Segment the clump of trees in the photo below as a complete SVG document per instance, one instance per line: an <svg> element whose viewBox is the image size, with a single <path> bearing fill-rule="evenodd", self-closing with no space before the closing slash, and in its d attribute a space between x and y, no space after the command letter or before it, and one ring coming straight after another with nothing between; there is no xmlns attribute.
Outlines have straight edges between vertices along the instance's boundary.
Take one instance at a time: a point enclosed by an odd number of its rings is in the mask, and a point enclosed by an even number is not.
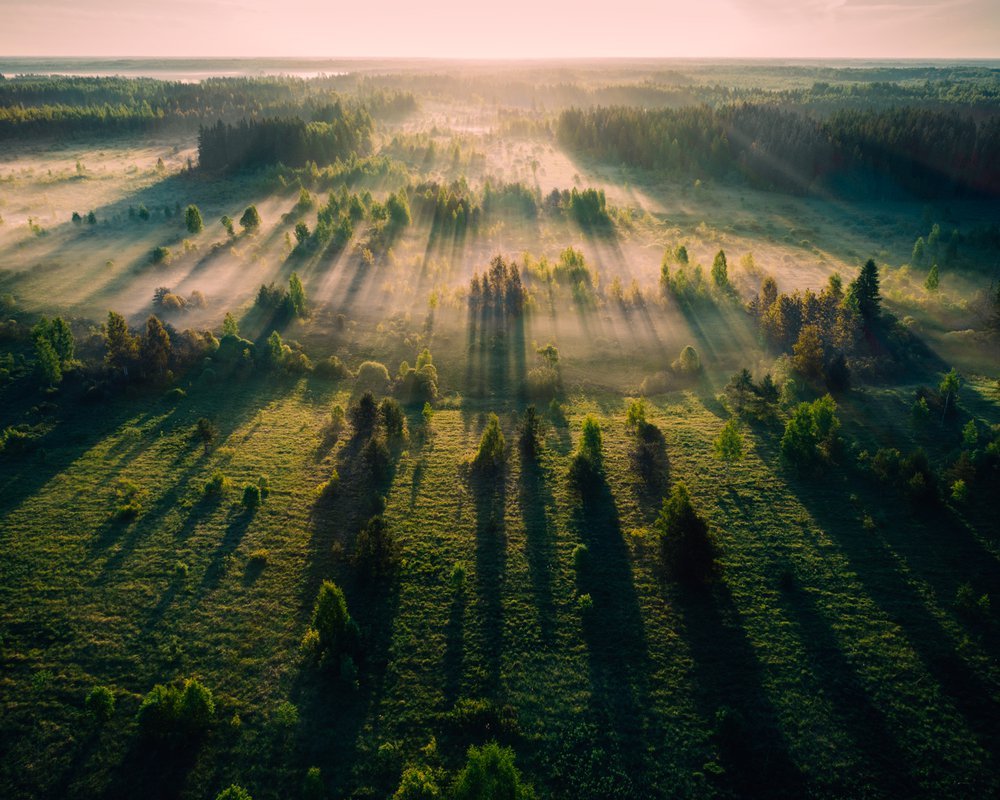
<svg viewBox="0 0 1000 800"><path fill-rule="evenodd" d="M215 704L211 691L193 677L169 684L157 684L144 698L137 712L137 721L143 734L153 739L180 743L187 739L200 737L209 727L215 715Z"/></svg>
<svg viewBox="0 0 1000 800"><path fill-rule="evenodd" d="M731 410L737 415L751 415L761 419L771 413L780 396L780 392L770 373L766 373L759 382L755 382L752 375L748 369L745 368L731 377L725 388L724 393Z"/></svg>
<svg viewBox="0 0 1000 800"><path fill-rule="evenodd" d="M433 362L433 358L429 349L425 348L418 354L415 366L411 368L406 361L401 363L396 383L395 392L407 403L426 403L436 399L438 391L438 374Z"/></svg>
<svg viewBox="0 0 1000 800"><path fill-rule="evenodd" d="M818 467L833 461L838 451L840 421L836 414L837 406L833 398L829 394L812 402L804 402L795 407L786 425L780 446L782 458L789 464L799 469Z"/></svg>
<svg viewBox="0 0 1000 800"><path fill-rule="evenodd" d="M371 582L377 582L392 576L399 562L399 548L388 522L380 515L372 516L359 532L355 540L354 561L356 568L365 579Z"/></svg>
<svg viewBox="0 0 1000 800"><path fill-rule="evenodd" d="M43 379L53 387L61 382L64 371L71 367L74 361L75 340L69 325L60 316L50 320L43 316L32 329L31 333L34 344L38 367Z"/></svg>
<svg viewBox="0 0 1000 800"><path fill-rule="evenodd" d="M679 581L689 583L699 583L709 578L716 570L716 547L709 531L707 523L697 512L692 503L686 485L680 481L673 488L663 504L654 526L660 541L661 562L668 575Z"/></svg>
<svg viewBox="0 0 1000 800"><path fill-rule="evenodd" d="M470 314L482 314L485 320L490 320L501 326L507 318L520 316L523 312L526 298L518 266L515 262L508 263L501 254L492 259L488 268L482 275L475 273L471 279L468 300Z"/></svg>
<svg viewBox="0 0 1000 800"><path fill-rule="evenodd" d="M494 742L490 742L480 747L471 746L468 751L466 763L456 778L451 795L456 800L483 800L490 798L509 800L532 800L535 796L533 789L524 782L516 765L513 751Z"/></svg>

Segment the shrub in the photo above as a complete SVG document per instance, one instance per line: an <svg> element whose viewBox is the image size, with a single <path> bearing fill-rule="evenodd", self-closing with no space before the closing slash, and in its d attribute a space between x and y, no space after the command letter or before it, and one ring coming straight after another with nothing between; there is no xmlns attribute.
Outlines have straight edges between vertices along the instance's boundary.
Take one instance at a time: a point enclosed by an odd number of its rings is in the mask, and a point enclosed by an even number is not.
<svg viewBox="0 0 1000 800"><path fill-rule="evenodd" d="M586 585L587 575L587 571L589 567L589 548L584 544L578 544L574 549L572 553L576 584L579 592Z"/></svg>
<svg viewBox="0 0 1000 800"><path fill-rule="evenodd" d="M86 710L93 719L100 723L104 723L110 720L113 715L115 707L115 697L111 689L105 686L94 686L87 695L85 701Z"/></svg>
<svg viewBox="0 0 1000 800"><path fill-rule="evenodd" d="M500 747L496 742L491 742L481 747L469 747L466 764L457 776L453 789L452 795L455 800L528 800L535 797L533 790L523 782L520 774L515 765L514 752L509 748Z"/></svg>
<svg viewBox="0 0 1000 800"><path fill-rule="evenodd" d="M168 247L162 246L158 246L151 251L150 258L151 263L155 265L168 265L172 259L172 252Z"/></svg>
<svg viewBox="0 0 1000 800"><path fill-rule="evenodd" d="M216 796L216 800L253 800L248 791L241 786L236 784L232 784Z"/></svg>
<svg viewBox="0 0 1000 800"><path fill-rule="evenodd" d="M116 505L112 516L119 521L129 521L134 519L142 513L142 504L147 494L146 490L130 480L121 479L115 487L115 499Z"/></svg>
<svg viewBox="0 0 1000 800"><path fill-rule="evenodd" d="M634 433L638 433L642 426L646 425L646 406L643 397L630 401L626 416L626 427Z"/></svg>
<svg viewBox="0 0 1000 800"><path fill-rule="evenodd" d="M392 466L392 457L384 438L377 435L371 435L361 449L361 457L368 469L372 480L376 485L385 483L391 478Z"/></svg>
<svg viewBox="0 0 1000 800"><path fill-rule="evenodd" d="M255 205L249 205L246 209L240 219L239 223L247 233L255 232L261 226L261 219L258 211Z"/></svg>
<svg viewBox="0 0 1000 800"><path fill-rule="evenodd" d="M392 531L382 516L376 515L370 519L358 534L355 543L354 561L357 568L364 576L372 580L379 580L394 573L399 558L398 549Z"/></svg>
<svg viewBox="0 0 1000 800"><path fill-rule="evenodd" d="M957 479L952 483L951 490L951 497L952 501L961 504L965 503L968 499L969 493L968 487L966 483L963 479Z"/></svg>
<svg viewBox="0 0 1000 800"><path fill-rule="evenodd" d="M212 497L221 496L228 488L230 483L221 470L215 470L212 474L206 481L203 488L203 492L205 496Z"/></svg>
<svg viewBox="0 0 1000 800"><path fill-rule="evenodd" d="M313 766L308 769L304 778L302 790L303 800L321 800L325 795L325 788L322 777L320 767Z"/></svg>
<svg viewBox="0 0 1000 800"><path fill-rule="evenodd" d="M248 484L244 486L242 498L242 504L246 509L251 510L257 509L261 503L261 490L259 486L254 484Z"/></svg>
<svg viewBox="0 0 1000 800"><path fill-rule="evenodd" d="M181 683L177 682L169 685L157 684L144 698L136 715L141 731L147 736L163 739L168 738L198 736L206 730L214 717L215 707L212 692L195 679L189 678Z"/></svg>
<svg viewBox="0 0 1000 800"><path fill-rule="evenodd" d="M654 525L660 537L662 564L669 575L684 582L700 582L709 577L715 570L715 547L709 533L707 523L696 511L691 503L685 483L677 483L664 501L661 511Z"/></svg>
<svg viewBox="0 0 1000 800"><path fill-rule="evenodd" d="M445 796L438 784L434 770L422 766L410 765L405 768L402 774L399 786L392 796L392 800L439 800Z"/></svg>
<svg viewBox="0 0 1000 800"><path fill-rule="evenodd" d="M461 562L457 562L453 566L450 578L450 583L453 589L457 591L462 589L464 587L466 579L467 571L465 564Z"/></svg>
<svg viewBox="0 0 1000 800"><path fill-rule="evenodd" d="M483 431L477 452L473 460L473 466L480 471L498 471L503 468L506 457L506 445L504 436L500 426L498 416L494 413L489 413L487 424Z"/></svg>
<svg viewBox="0 0 1000 800"><path fill-rule="evenodd" d="M365 390L373 392L383 392L388 384L390 379L388 371L383 363L372 361L365 361L358 368L356 379L356 387L361 390Z"/></svg>
<svg viewBox="0 0 1000 800"><path fill-rule="evenodd" d="M192 204L188 206L185 211L185 225L188 231L193 234L200 233L203 229L204 225L201 213L197 206Z"/></svg>
<svg viewBox="0 0 1000 800"><path fill-rule="evenodd" d="M684 374L692 375L700 372L702 368L700 357L695 348L690 345L686 345L681 351L677 361L674 364L674 369Z"/></svg>
<svg viewBox="0 0 1000 800"><path fill-rule="evenodd" d="M318 362L315 367L315 373L321 377L330 380L340 380L352 377L351 371L337 355L332 355Z"/></svg>

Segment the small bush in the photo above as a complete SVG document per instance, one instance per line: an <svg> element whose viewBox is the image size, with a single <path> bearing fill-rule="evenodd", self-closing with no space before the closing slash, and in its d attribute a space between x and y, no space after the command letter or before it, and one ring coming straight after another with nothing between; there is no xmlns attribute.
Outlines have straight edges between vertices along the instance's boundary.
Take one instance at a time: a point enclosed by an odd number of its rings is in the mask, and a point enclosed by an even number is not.
<svg viewBox="0 0 1000 800"><path fill-rule="evenodd" d="M203 494L207 497L215 497L220 496L228 489L230 482L221 470L215 470L212 474L206 481L203 488Z"/></svg>
<svg viewBox="0 0 1000 800"><path fill-rule="evenodd" d="M386 435L390 441L398 442L405 439L406 429L406 421L401 406L395 399L387 397L382 400L379 407L379 412Z"/></svg>
<svg viewBox="0 0 1000 800"><path fill-rule="evenodd" d="M356 387L361 390L380 393L384 392L390 380L389 373L385 365L379 362L371 361L366 361L359 366L356 377Z"/></svg>
<svg viewBox="0 0 1000 800"><path fill-rule="evenodd" d="M168 265L172 259L172 253L170 249L164 246L158 246L151 251L150 258L151 263L155 265Z"/></svg>
<svg viewBox="0 0 1000 800"><path fill-rule="evenodd" d="M123 479L118 482L115 491L115 508L112 515L115 520L125 522L136 519L143 511L143 502L147 494L146 490L130 480Z"/></svg>
<svg viewBox="0 0 1000 800"><path fill-rule="evenodd" d="M90 716L99 723L105 723L109 721L113 715L115 707L115 697L111 689L105 686L94 686L87 695L85 701L85 706Z"/></svg>
<svg viewBox="0 0 1000 800"><path fill-rule="evenodd" d="M593 482L600 479L603 475L602 438L600 426L596 419L589 414L584 420L581 431L581 437L570 467L570 478L579 485Z"/></svg>
<svg viewBox="0 0 1000 800"><path fill-rule="evenodd" d="M216 800L253 800L248 791L241 786L236 784L232 784L216 796Z"/></svg>
<svg viewBox="0 0 1000 800"><path fill-rule="evenodd" d="M325 788L320 768L313 765L307 771L303 783L302 792L303 800L322 800L325 795Z"/></svg>
<svg viewBox="0 0 1000 800"><path fill-rule="evenodd" d="M241 504L248 510L255 510L260 506L262 501L261 496L261 491L259 486L254 484L248 484L244 486Z"/></svg>
<svg viewBox="0 0 1000 800"><path fill-rule="evenodd" d="M735 461L742 458L744 449L743 439L737 419L733 418L727 421L714 443L714 451L716 456L725 461Z"/></svg>
<svg viewBox="0 0 1000 800"><path fill-rule="evenodd" d="M458 562L453 565L450 577L450 583L452 588L457 591L461 590L464 586L466 581L467 569L464 563Z"/></svg>
<svg viewBox="0 0 1000 800"><path fill-rule="evenodd" d="M320 361L316 364L314 370L315 374L329 380L340 380L349 378L354 375L337 355L332 355L327 358Z"/></svg>
<svg viewBox="0 0 1000 800"><path fill-rule="evenodd" d="M373 432L378 419L378 407L375 402L373 394L369 391L365 391L356 403L350 406L348 413L352 425L357 435L362 436L368 436Z"/></svg>
<svg viewBox="0 0 1000 800"><path fill-rule="evenodd" d="M682 350L677 360L673 366L676 371L683 374L692 375L699 373L702 368L701 359L696 349L692 345L687 345Z"/></svg>
<svg viewBox="0 0 1000 800"><path fill-rule="evenodd" d="M358 534L355 544L354 562L360 573L370 580L378 580L393 574L399 559L398 549L392 531L382 516L376 515L370 519Z"/></svg>
<svg viewBox="0 0 1000 800"><path fill-rule="evenodd" d="M345 597L341 589L331 581L324 581L320 588L314 608L311 624L303 640L303 650L314 658L322 666L340 668L342 656L352 657L356 653L360 634L356 624L349 614Z"/></svg>
<svg viewBox="0 0 1000 800"><path fill-rule="evenodd" d="M533 790L523 782L520 773L516 768L514 754L511 749L502 747L494 741L479 748L473 746L469 748L465 765L456 778L452 793L453 800L483 800L490 798L509 800L530 800L535 797Z"/></svg>

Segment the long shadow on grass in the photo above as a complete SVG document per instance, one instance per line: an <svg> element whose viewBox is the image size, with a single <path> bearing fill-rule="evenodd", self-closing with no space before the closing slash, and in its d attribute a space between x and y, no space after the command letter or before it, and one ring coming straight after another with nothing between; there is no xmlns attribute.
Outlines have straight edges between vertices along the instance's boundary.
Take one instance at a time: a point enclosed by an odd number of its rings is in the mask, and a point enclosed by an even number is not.
<svg viewBox="0 0 1000 800"><path fill-rule="evenodd" d="M663 434L656 425L644 422L639 425L630 454L636 477L635 488L640 507L646 520L651 522L657 514L668 486L670 463Z"/></svg>
<svg viewBox="0 0 1000 800"><path fill-rule="evenodd" d="M798 629L798 640L805 650L811 674L843 728L848 731L855 744L857 761L837 785L830 787L830 791L837 796L913 796L918 790L909 771L909 760L899 747L883 710L879 708L865 688L855 668L845 654L830 624L817 606L813 594L794 585L784 586L781 596L785 608Z"/></svg>
<svg viewBox="0 0 1000 800"><path fill-rule="evenodd" d="M497 699L501 690L501 662L503 647L502 583L506 567L506 528L504 512L506 503L506 475L503 469L486 469L474 468L469 473L468 482L473 496L476 518L476 583L478 614L481 628L484 687L478 687L478 696Z"/></svg>
<svg viewBox="0 0 1000 800"><path fill-rule="evenodd" d="M684 634L691 652L696 703L706 723L715 729L714 742L721 772L717 775L718 791L726 796L801 798L805 788L803 777L792 759L775 710L764 689L762 667L741 623L739 611L725 582L719 581L709 586L685 586L675 589L674 600L682 617Z"/></svg>
<svg viewBox="0 0 1000 800"><path fill-rule="evenodd" d="M519 501L526 537L528 566L537 610L540 631L543 644L549 646L553 644L556 621L556 611L552 588L552 571L557 563L555 548L555 532L548 519L546 510L554 506L554 500L547 484L548 473L534 456L521 447Z"/></svg>
<svg viewBox="0 0 1000 800"><path fill-rule="evenodd" d="M648 648L630 561L613 495L603 475L590 475L578 485L579 503L573 513L572 524L588 552L584 568L577 577L579 591L592 597L592 608L583 612L583 631L588 650L591 693L586 722L592 725L599 738L592 745L603 752L608 773L628 777L615 783L613 797L648 797L656 793L649 747L657 738L651 728L654 722L649 714L647 677L649 670ZM586 787L575 786L573 792L587 791Z"/></svg>
<svg viewBox="0 0 1000 800"><path fill-rule="evenodd" d="M885 488L872 481L849 476L849 480L799 481L793 484L818 524L836 540L867 595L905 632L906 638L939 688L953 705L992 759L1000 758L1000 706L991 683L958 654L954 638L927 606L926 599L913 583L925 580L945 606L951 603L958 585L974 571L983 586L1000 586L1000 564L946 507L936 505L908 508L909 502L901 496L887 498ZM867 508L902 507L877 531L867 531L856 517L857 511L843 501L846 493L853 491ZM990 658L997 659L998 649L995 635L986 630L970 631L980 639ZM975 775L965 776L971 784Z"/></svg>

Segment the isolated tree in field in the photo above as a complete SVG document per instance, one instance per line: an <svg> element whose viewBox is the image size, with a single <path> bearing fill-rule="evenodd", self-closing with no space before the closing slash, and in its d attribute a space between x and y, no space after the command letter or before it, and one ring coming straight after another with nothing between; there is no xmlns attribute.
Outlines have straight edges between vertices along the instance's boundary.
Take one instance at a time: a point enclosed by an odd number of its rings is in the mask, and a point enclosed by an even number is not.
<svg viewBox="0 0 1000 800"><path fill-rule="evenodd" d="M231 312L227 312L224 318L222 326L222 332L224 336L239 336L239 331L238 324Z"/></svg>
<svg viewBox="0 0 1000 800"><path fill-rule="evenodd" d="M108 722L114 714L115 706L115 697L113 692L109 687L99 685L92 688L85 698L85 706L88 712L97 722L104 723Z"/></svg>
<svg viewBox="0 0 1000 800"><path fill-rule="evenodd" d="M251 233L257 231L261 224L261 219L255 204L247 207L240 219L239 223L246 233Z"/></svg>
<svg viewBox="0 0 1000 800"><path fill-rule="evenodd" d="M921 236L915 241L911 257L911 261L914 266L922 266L926 255L926 248L924 238Z"/></svg>
<svg viewBox="0 0 1000 800"><path fill-rule="evenodd" d="M473 466L481 471L490 472L499 471L503 467L506 457L506 446L505 439L496 414L490 413L485 427L481 436L479 447L473 461Z"/></svg>
<svg viewBox="0 0 1000 800"><path fill-rule="evenodd" d="M934 263L930 269L924 285L927 290L933 292L938 290L940 282L940 277L938 264Z"/></svg>
<svg viewBox="0 0 1000 800"><path fill-rule="evenodd" d="M234 237L235 233L233 220L227 215L223 215L220 219L220 223L227 232L230 237Z"/></svg>
<svg viewBox="0 0 1000 800"><path fill-rule="evenodd" d="M942 419L954 408L957 403L958 393L961 382L959 375L953 367L944 377L939 386L939 392L943 401L943 408Z"/></svg>
<svg viewBox="0 0 1000 800"><path fill-rule="evenodd" d="M727 259L724 251L720 249L714 258L711 270L711 275L713 283L717 288L723 289L729 287Z"/></svg>
<svg viewBox="0 0 1000 800"><path fill-rule="evenodd" d="M199 209L196 205L191 204L186 207L185 214L185 224L188 231L193 234L200 233L203 229L204 225L202 216Z"/></svg>
<svg viewBox="0 0 1000 800"><path fill-rule="evenodd" d="M681 351L675 366L680 372L687 374L694 374L701 371L701 364L700 357L696 349L692 345L687 345Z"/></svg>
<svg viewBox="0 0 1000 800"><path fill-rule="evenodd" d="M302 282L296 272L292 272L289 279L289 285L288 296L291 309L294 315L298 317L307 317L306 298L305 291Z"/></svg>
<svg viewBox="0 0 1000 800"><path fill-rule="evenodd" d="M541 445L543 434L541 417L537 412L534 405L529 405L525 411L520 432L520 444L523 455L529 459L534 459Z"/></svg>
<svg viewBox="0 0 1000 800"><path fill-rule="evenodd" d="M583 421L580 440L577 449L570 466L570 477L579 486L599 480L603 475L602 432L598 420L589 414Z"/></svg>
<svg viewBox="0 0 1000 800"><path fill-rule="evenodd" d="M352 425L357 435L362 436L368 436L373 432L378 419L378 407L371 392L366 390L357 401L349 407L348 414Z"/></svg>
<svg viewBox="0 0 1000 800"><path fill-rule="evenodd" d="M342 590L333 582L328 580L321 583L313 613L310 628L306 635L305 646L314 648L314 654L320 663L339 668L343 657L352 657L356 651L359 635L358 628L348 611L346 600Z"/></svg>
<svg viewBox="0 0 1000 800"><path fill-rule="evenodd" d="M626 428L633 433L639 433L646 424L646 406L643 397L630 401L627 411L626 418Z"/></svg>
<svg viewBox="0 0 1000 800"><path fill-rule="evenodd" d="M730 399L737 414L741 414L749 401L754 395L754 384L752 376L749 370L745 368L738 373L732 376L725 389L726 396Z"/></svg>
<svg viewBox="0 0 1000 800"><path fill-rule="evenodd" d="M182 684L176 683L168 685L158 684L145 696L138 710L137 719L140 728L145 735L161 739L175 739L180 740L201 735L209 726L215 714L215 705L211 691L195 679L187 679Z"/></svg>
<svg viewBox="0 0 1000 800"><path fill-rule="evenodd" d="M110 310L104 332L106 352L105 361L110 368L120 371L127 375L128 369L136 359L138 355L138 339L132 335L123 316Z"/></svg>
<svg viewBox="0 0 1000 800"><path fill-rule="evenodd" d="M535 796L530 786L525 785L517 768L513 751L494 742L490 742L482 747L469 747L466 764L456 778L451 796L456 800L532 800Z"/></svg>
<svg viewBox="0 0 1000 800"><path fill-rule="evenodd" d="M709 533L707 523L693 507L685 483L678 482L664 502L654 526L660 538L661 563L669 575L680 581L696 583L705 580L715 569L715 547Z"/></svg>
<svg viewBox="0 0 1000 800"><path fill-rule="evenodd" d="M208 418L202 417L197 420L196 427L196 436L203 443L206 455L211 445L218 437L219 432L217 426Z"/></svg>
<svg viewBox="0 0 1000 800"><path fill-rule="evenodd" d="M800 468L831 458L837 446L840 422L836 415L836 403L830 394L811 402L803 402L796 407L787 423L780 444L782 457L789 463Z"/></svg>
<svg viewBox="0 0 1000 800"><path fill-rule="evenodd" d="M878 269L873 259L869 259L861 269L858 276L850 285L848 292L849 299L855 306L867 323L873 320L879 315L881 301Z"/></svg>
<svg viewBox="0 0 1000 800"><path fill-rule="evenodd" d="M145 332L140 344L140 354L144 370L149 374L161 378L166 372L171 353L171 343L169 335L159 319L152 314L147 320Z"/></svg>
<svg viewBox="0 0 1000 800"><path fill-rule="evenodd" d="M737 419L730 419L723 427L714 444L714 450L717 457L725 461L735 461L742 458L744 450L743 439Z"/></svg>
<svg viewBox="0 0 1000 800"><path fill-rule="evenodd" d="M354 556L355 565L364 577L371 580L378 580L390 576L394 570L398 559L398 549L391 528L381 515L376 515L370 519L357 535Z"/></svg>

